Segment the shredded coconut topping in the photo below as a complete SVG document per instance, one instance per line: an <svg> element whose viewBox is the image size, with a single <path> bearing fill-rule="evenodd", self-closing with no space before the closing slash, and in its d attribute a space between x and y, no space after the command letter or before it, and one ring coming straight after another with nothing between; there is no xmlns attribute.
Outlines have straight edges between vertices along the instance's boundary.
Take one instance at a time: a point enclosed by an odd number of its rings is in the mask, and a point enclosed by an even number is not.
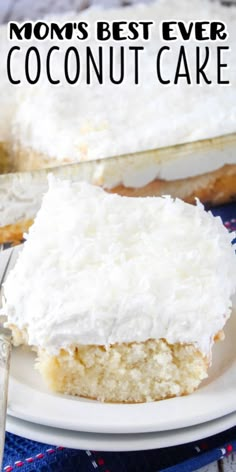
<svg viewBox="0 0 236 472"><path fill-rule="evenodd" d="M6 300L5 309L9 323L27 330L30 344L46 348L53 353L77 343L101 345L164 338L170 343L194 343L200 350L208 355L215 334L221 330L230 314L231 304L230 298L236 286L236 270L234 249L231 244L232 237L223 225L220 218L206 212L198 201L196 207L168 197L129 198L109 194L100 188L85 183L62 181L51 176L48 191L44 196L42 206L31 229L15 267L9 275L4 288Z"/></svg>

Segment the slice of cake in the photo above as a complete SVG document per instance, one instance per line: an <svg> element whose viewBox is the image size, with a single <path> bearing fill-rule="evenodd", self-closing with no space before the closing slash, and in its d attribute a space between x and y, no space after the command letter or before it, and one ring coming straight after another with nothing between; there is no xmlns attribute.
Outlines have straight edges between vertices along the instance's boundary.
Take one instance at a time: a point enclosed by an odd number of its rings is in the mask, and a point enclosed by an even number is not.
<svg viewBox="0 0 236 472"><path fill-rule="evenodd" d="M221 337L223 327L231 312L231 296L236 286L235 254L231 242L232 238L219 219L206 212L199 202L195 206L167 197L128 198L108 193L99 188L86 183L73 183L51 177L49 188L17 262L5 284L5 312L8 318L7 325L11 327L15 344L27 344L37 351L37 366L51 388L56 391L114 402L140 402L157 400L193 392L207 375L207 370L211 360L211 349L215 339Z"/></svg>

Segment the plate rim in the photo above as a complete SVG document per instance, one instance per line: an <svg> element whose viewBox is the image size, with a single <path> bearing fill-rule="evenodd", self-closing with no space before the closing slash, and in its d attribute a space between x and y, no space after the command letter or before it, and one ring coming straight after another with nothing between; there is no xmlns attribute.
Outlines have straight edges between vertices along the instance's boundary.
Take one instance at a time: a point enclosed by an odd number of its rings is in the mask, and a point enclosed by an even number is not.
<svg viewBox="0 0 236 472"><path fill-rule="evenodd" d="M208 422L231 413L236 410L236 398L235 394L236 382L236 359L231 366L217 379L199 389L191 395L155 402L136 404L116 404L104 403L56 394L52 392L37 392L30 386L22 384L10 376L8 414L14 417L39 424L63 429L86 432L115 434L142 433L172 430ZM224 390L224 398L222 401L222 386L226 387L227 378L231 388ZM209 403L212 407L209 412ZM166 419L168 413L169 421ZM62 410L64 414L60 415ZM176 413L175 417L171 416Z"/></svg>
<svg viewBox="0 0 236 472"><path fill-rule="evenodd" d="M46 443L67 448L113 452L138 451L143 450L158 449L164 447L170 447L188 443L212 436L228 429L236 425L236 410L232 413L211 421L194 426L167 431L149 433L133 434L120 434L114 435L73 431L45 426L40 425L12 417L8 414L6 424L6 430L11 433L16 434L31 440L45 443L46 437Z"/></svg>
<svg viewBox="0 0 236 472"><path fill-rule="evenodd" d="M221 364L219 375L214 375L211 381L200 386L195 392L190 395L154 402L135 404L118 404L104 403L61 394L56 394L48 390L44 391L38 390L33 381L33 387L27 383L19 380L12 375L12 369L10 373L8 414L19 419L46 426L69 430L98 433L121 434L147 433L165 431L193 426L208 422L232 413L236 410L236 349L234 339L234 335L236 328L236 295L232 300L233 310L226 327L229 331L225 341L218 343L224 352L224 342L227 347L226 353L230 352L233 345L233 354L227 362L223 369ZM28 369L31 376L33 372L33 355L30 351L26 354L31 356L28 360ZM11 367L14 367L14 353ZM220 352L220 359L224 357Z"/></svg>

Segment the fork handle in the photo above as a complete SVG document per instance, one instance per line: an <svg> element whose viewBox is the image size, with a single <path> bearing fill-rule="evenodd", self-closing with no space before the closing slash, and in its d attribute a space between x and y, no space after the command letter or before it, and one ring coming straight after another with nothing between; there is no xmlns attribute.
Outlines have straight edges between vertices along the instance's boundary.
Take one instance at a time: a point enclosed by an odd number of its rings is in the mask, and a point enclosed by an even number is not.
<svg viewBox="0 0 236 472"><path fill-rule="evenodd" d="M8 332L4 333L5 330L1 329L0 334L0 470L2 470L2 463L4 450L5 436L6 415L7 407L8 385L9 373L10 365L11 343L11 339Z"/></svg>

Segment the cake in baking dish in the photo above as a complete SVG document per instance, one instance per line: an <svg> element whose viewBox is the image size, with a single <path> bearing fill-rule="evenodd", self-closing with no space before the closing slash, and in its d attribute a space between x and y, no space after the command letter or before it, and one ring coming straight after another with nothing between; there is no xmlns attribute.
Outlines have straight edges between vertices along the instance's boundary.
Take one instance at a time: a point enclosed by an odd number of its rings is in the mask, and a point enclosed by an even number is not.
<svg viewBox="0 0 236 472"><path fill-rule="evenodd" d="M24 171L56 166L67 163L101 160L89 170L83 165L81 171L75 170L78 178L101 186L110 192L131 196L170 195L194 203L196 195L204 204L217 205L236 198L236 65L236 50L233 46L236 40L236 8L223 6L220 2L213 2L209 0L161 0L145 5L137 5L121 9L115 8L108 9L90 8L78 14L73 12L54 18L61 22L75 20L86 21L92 25L97 20L110 20L141 21L153 19L157 22L172 18L183 21L219 19L227 24L228 38L225 42L203 42L209 49L211 57L206 74L214 78L217 45L229 46L232 50L224 52L224 61L230 65L222 71L230 82L230 86L211 85L189 86L184 79L176 86L167 86L157 83L154 69L157 51L164 45L160 39L158 27L153 28L151 41L134 41L136 46L144 46L145 50L140 59L141 82L138 87L133 84L133 61L126 61L126 79L121 85L113 85L105 80L102 86L95 79L91 86L84 85L83 76L78 86L70 86L62 81L61 86L51 86L44 80L33 86L28 86L24 80L24 58L29 41L20 42L21 52L15 50L12 73L23 81L20 86L12 86L6 77L6 57L10 47L16 43L7 41L7 26L0 27L0 40L3 59L0 63L0 90L1 102L0 125L0 172ZM28 173L7 179L0 175L0 242L19 240L31 224L41 201L41 197L45 190L45 183ZM165 73L170 77L176 67L176 59L180 41L171 41L172 54L165 56ZM62 52L53 55L54 70L56 74L62 73L61 62L68 41L58 41ZM190 69L194 71L196 42L192 37L185 44ZM32 41L31 45L36 45L43 59L52 41ZM97 49L97 44L92 36L79 45L82 58L86 46ZM120 42L114 44L116 65L118 69ZM126 158L111 163L105 158L125 154ZM133 46L134 42L127 40L121 43L126 48ZM78 40L71 40L68 44L78 46ZM143 157L136 155L132 158L129 154L143 152ZM104 54L109 43L103 42ZM146 149L157 149L157 151L146 153ZM168 152L162 152L168 146Z"/></svg>
<svg viewBox="0 0 236 472"><path fill-rule="evenodd" d="M236 113L235 50L232 46L236 39L235 25L236 17L236 8L230 8L209 0L161 0L145 5L135 5L130 7L105 9L90 8L78 14L73 12L56 17L56 21L87 21L93 31L93 24L98 20L109 21L113 20L138 21L154 19L158 23L151 29L151 41L123 41L122 45L127 49L131 46L144 46L145 50L140 58L141 83L138 87L133 84L134 61L128 60L126 66L126 80L118 86L110 83L105 73L103 87L99 84L94 74L92 86L87 86L83 75L77 87L68 85L63 78L62 56L68 47L68 41L57 41L61 52L53 54L53 72L61 81L60 86L50 86L47 80L42 80L34 86L27 85L24 70L25 66L24 57L29 45L27 41L21 43L21 52L15 52L12 61L12 73L16 79L21 79L21 86L12 86L9 82L4 69L0 69L1 114L0 119L0 150L9 151L12 168L26 170L57 165L67 162L92 160L201 140L236 132ZM219 19L227 24L228 38L225 42L204 41L204 45L209 48L211 58L206 72L213 82L211 86L204 83L189 86L183 78L178 85L169 87L157 82L155 72L156 56L163 44L159 31L159 22L171 18L184 21ZM215 83L217 52L216 45L231 46L230 56L225 52L225 62L230 65L225 72L225 78L230 81L231 86L220 86ZM173 79L179 47L182 41L171 41L172 53L165 56L165 77ZM195 61L196 40L192 37L184 43L190 70L195 71ZM86 46L97 51L97 42L92 33L88 40L79 42L82 65ZM0 33L3 57L15 43L7 40L7 28L3 26ZM36 45L43 59L51 45L51 41L32 41L30 45ZM116 71L119 67L121 42L111 43L115 49ZM161 176L155 174L149 167L149 182L162 180ZM217 169L226 164L236 164L223 155ZM106 56L110 43L104 41L102 45ZM78 39L69 41L70 46L78 46ZM175 174L163 180L175 180ZM162 165L168 168L168 159ZM0 67L5 68L4 59ZM211 170L216 170L213 162Z"/></svg>
<svg viewBox="0 0 236 472"><path fill-rule="evenodd" d="M205 211L200 203L195 206L167 197L128 198L109 194L87 183L74 183L51 178L49 190L44 197L42 206L28 235L27 240L16 264L4 285L5 301L4 307L15 344L27 344L37 351L37 367L51 388L59 392L113 402L145 402L192 393L206 376L211 361L211 349L215 340L222 337L223 327L231 312L231 296L236 287L235 255L231 242L232 238L220 220Z"/></svg>

